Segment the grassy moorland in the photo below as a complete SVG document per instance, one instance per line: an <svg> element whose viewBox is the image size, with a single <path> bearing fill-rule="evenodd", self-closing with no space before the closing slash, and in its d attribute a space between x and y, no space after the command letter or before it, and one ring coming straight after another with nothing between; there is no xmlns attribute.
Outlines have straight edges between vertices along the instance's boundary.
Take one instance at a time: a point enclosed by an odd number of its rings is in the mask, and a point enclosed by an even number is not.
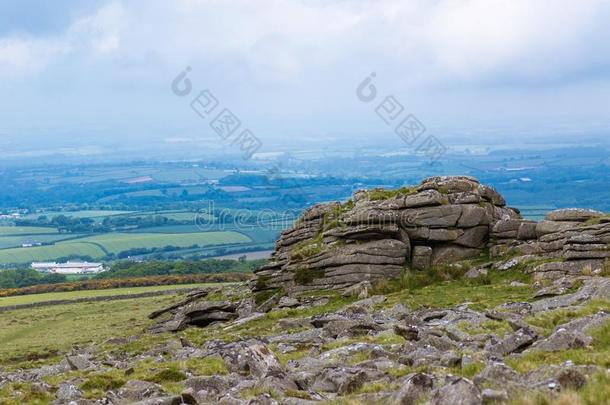
<svg viewBox="0 0 610 405"><path fill-rule="evenodd" d="M150 322L147 318L148 313L175 300L177 297L165 296L102 302L73 304L18 310L0 313L0 361L5 367L15 363L24 366L37 364L42 358L52 363L61 352L69 350L75 345L82 345L95 342L100 343L111 337L129 336L143 331Z"/></svg>
<svg viewBox="0 0 610 405"><path fill-rule="evenodd" d="M58 300L70 300L83 298L100 297L111 297L117 295L145 293L184 289L189 289L213 285L218 285L215 283L198 283L196 284L162 285L156 286L131 287L121 288L116 288L97 290L88 290L46 293L6 297L0 297L0 307L34 303Z"/></svg>
<svg viewBox="0 0 610 405"><path fill-rule="evenodd" d="M78 380L85 398L95 400L103 397L108 390L117 388L134 379L157 382L169 393L181 393L188 375L203 376L229 374L229 367L220 357L191 358L177 361L171 354L173 347L180 347L179 338L184 338L197 347L211 340L232 342L254 337L261 338L304 330L299 322L293 322L295 326L287 329L279 322L284 319L296 320L339 310L353 303L357 298L345 298L333 291L319 291L303 295L325 297L329 300L320 306L276 309L255 320L228 328L225 323L204 328L190 328L175 334L164 333L153 335L145 332L152 323L146 316L151 312L181 299L181 294L89 304L77 304L19 310L0 315L0 360L7 370L36 367L46 364L55 364L73 347L91 346L96 352L96 357L103 358L107 354L134 359L128 376L124 370L109 368L66 372L43 378L46 383L56 388L61 382ZM376 284L374 294L385 294L386 300L375 305L375 310L388 310L398 303L405 304L410 308L448 308L463 304L480 311L507 302L533 301L532 278L519 270L491 271L488 276L477 280L468 280L447 268L418 274L406 273L402 279ZM557 352L537 352L511 358L507 363L522 375L545 366L563 364L567 359L576 363L610 367L609 324L593 333L594 343L590 346ZM570 404L602 404L608 398L608 377L599 373L578 391L566 391L554 399L546 395L510 398L510 405L538 405L555 403ZM597 300L571 309L556 309L525 319L528 323L547 335L558 325L603 310L610 311L610 302ZM404 338L390 332L342 338L322 344L320 350L327 353L358 343L376 344L387 350L404 344ZM464 376L471 379L486 366L480 358L471 364L446 368L439 366L414 367L400 364L385 371L396 378L418 371ZM52 394L37 393L29 383L6 384L0 391L0 395L13 398L6 404L16 404L20 401L42 404L53 399ZM502 336L512 331L506 321L491 320L477 325L463 325L462 330L471 335L491 333ZM361 394L400 388L371 382L343 398L335 404L362 404L356 398ZM269 344L270 349L276 353L281 364L311 356L311 346L299 346L292 352L282 353L276 344ZM248 295L247 289L227 287L204 298L208 300L237 300ZM356 365L369 360L369 352L354 352L345 360L347 364ZM265 393L273 397L277 394L274 389L260 389L244 392L245 398ZM151 358L151 353L165 353L155 357ZM294 396L307 394L295 391Z"/></svg>

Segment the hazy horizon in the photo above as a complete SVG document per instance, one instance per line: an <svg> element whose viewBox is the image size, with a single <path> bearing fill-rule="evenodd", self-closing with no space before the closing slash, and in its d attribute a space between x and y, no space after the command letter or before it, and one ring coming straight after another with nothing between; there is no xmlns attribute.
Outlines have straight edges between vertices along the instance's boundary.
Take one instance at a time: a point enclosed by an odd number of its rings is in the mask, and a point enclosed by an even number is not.
<svg viewBox="0 0 610 405"><path fill-rule="evenodd" d="M46 2L30 0L0 4L0 89L4 95L1 102L0 143L4 151L21 153L42 148L90 147L82 153L96 153L95 145L111 151L114 144L137 150L138 144L158 145L159 151L183 142L188 153L219 144L207 121L197 116L188 105L200 91L207 89L266 145L266 151L307 146L333 147L342 139L372 138L391 139L392 133L374 112L382 98L392 95L424 124L427 131L448 144L465 140L484 145L519 139L607 139L610 132L610 49L599 45L610 40L610 3L595 0L530 3L526 1L380 1L240 1L232 4L212 1L121 1L115 0ZM370 73L376 74L373 83L379 94L374 103L361 102L356 95L357 88ZM193 90L188 97L175 96L170 86L175 77L188 67Z"/></svg>

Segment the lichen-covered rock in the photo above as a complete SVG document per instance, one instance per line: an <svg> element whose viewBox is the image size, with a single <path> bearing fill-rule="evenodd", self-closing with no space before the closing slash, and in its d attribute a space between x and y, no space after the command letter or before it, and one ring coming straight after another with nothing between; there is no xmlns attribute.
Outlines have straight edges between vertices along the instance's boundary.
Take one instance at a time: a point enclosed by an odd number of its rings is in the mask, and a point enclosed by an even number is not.
<svg viewBox="0 0 610 405"><path fill-rule="evenodd" d="M605 214L601 212L592 210L584 209L570 208L572 209L563 209L550 212L546 215L545 219L551 221L570 221L583 222L587 221L591 219L600 218L604 216Z"/></svg>
<svg viewBox="0 0 610 405"><path fill-rule="evenodd" d="M507 207L505 199L495 190L468 176L439 176L426 179L419 185L392 190L375 189L357 191L351 200L343 204L337 202L317 205L306 210L294 227L282 233L270 263L256 270L257 282L253 284L256 291L279 289L289 293L317 289L332 289L343 290L364 281L369 282L396 277L406 268L420 270L475 257L488 249L492 257L510 254L531 256L528 261L555 259L554 263L545 263L533 269L543 278L559 278L567 274L575 275L601 272L605 261L610 258L610 221L602 221L604 213L582 209L564 209L551 212L542 222L524 220L517 209Z"/></svg>
<svg viewBox="0 0 610 405"><path fill-rule="evenodd" d="M457 378L444 386L434 391L430 404L433 405L444 405L448 404L463 405L479 405L483 404L480 390L470 381L464 378Z"/></svg>
<svg viewBox="0 0 610 405"><path fill-rule="evenodd" d="M499 193L468 176L445 176L426 179L417 187L388 190L377 189L356 192L351 200L344 204L334 203L317 205L305 211L294 228L283 232L272 257L272 262L256 271L258 278L254 290L281 289L288 291L300 291L325 288L344 289L361 282L396 277L407 267L422 269L479 255L490 243L490 230L500 221L510 221L514 229L509 236L516 238L521 219L516 209L505 208L506 202Z"/></svg>

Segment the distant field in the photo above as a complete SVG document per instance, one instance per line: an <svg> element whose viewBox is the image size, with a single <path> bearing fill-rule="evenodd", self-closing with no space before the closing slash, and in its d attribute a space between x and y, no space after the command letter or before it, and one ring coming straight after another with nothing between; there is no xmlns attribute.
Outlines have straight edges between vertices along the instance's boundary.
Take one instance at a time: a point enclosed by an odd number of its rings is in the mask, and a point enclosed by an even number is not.
<svg viewBox="0 0 610 405"><path fill-rule="evenodd" d="M83 236L80 234L36 234L34 235L8 236L0 236L0 249L10 248L15 247L21 247L22 244L27 243L32 243L36 242L41 243L50 243L57 242L62 240L71 239L77 238Z"/></svg>
<svg viewBox="0 0 610 405"><path fill-rule="evenodd" d="M5 297L0 297L0 307L7 306L57 300L64 300L104 296L110 296L126 294L136 294L140 293L162 291L194 288L218 284L202 283L197 284L168 285L160 286L131 287L111 289L75 291L67 292L60 292L37 294L19 296Z"/></svg>
<svg viewBox="0 0 610 405"><path fill-rule="evenodd" d="M194 221L192 225L170 225L154 227L138 229L131 230L127 232L131 234L154 233L172 234L189 233L200 233L204 231L212 231L217 229L219 227L211 226L209 227L196 225Z"/></svg>
<svg viewBox="0 0 610 405"><path fill-rule="evenodd" d="M214 216L209 214L190 211L143 211L133 213L128 216L161 216L172 220L183 221L193 221L193 224L197 218L207 220L216 218Z"/></svg>
<svg viewBox="0 0 610 405"><path fill-rule="evenodd" d="M81 218L101 218L111 216L129 214L134 211L101 210L82 210L80 211L53 211L43 212L26 215L22 218L32 220L37 218L43 215L49 217L47 218L52 218L56 216L63 215L68 217Z"/></svg>
<svg viewBox="0 0 610 405"><path fill-rule="evenodd" d="M195 244L201 246L243 243L253 242L248 236L232 231L221 231L219 232L207 232L180 234L138 233L114 233L101 235L80 239L78 243L89 244L95 244L100 246L105 250L111 253L118 253L129 249L145 247L146 248L157 248L166 246L187 247Z"/></svg>
<svg viewBox="0 0 610 405"><path fill-rule="evenodd" d="M0 236L13 235L17 235L40 234L47 234L58 233L57 229L48 227L20 227L4 226L0 226Z"/></svg>
<svg viewBox="0 0 610 405"><path fill-rule="evenodd" d="M260 250L262 251L257 251L240 253L236 253L218 256L213 258L218 259L231 259L235 260L241 257L245 256L247 260L268 259L272 256L273 250ZM0 303L1 306L1 300Z"/></svg>
<svg viewBox="0 0 610 405"><path fill-rule="evenodd" d="M34 261L42 261L53 260L60 257L64 257L76 254L86 256L90 256L93 258L100 258L106 255L100 247L93 244L73 242L61 242L54 245L26 248L16 248L0 250L0 263L26 263Z"/></svg>
<svg viewBox="0 0 610 405"><path fill-rule="evenodd" d="M35 261L53 260L57 258L73 255L89 256L95 259L101 258L110 253L115 253L136 248L161 248L169 245L184 248L194 245L205 246L213 246L229 244L246 244L253 241L250 237L242 233L231 231L219 231L217 232L168 233L110 233L61 242L47 246L23 248L0 249L0 263L24 263Z"/></svg>

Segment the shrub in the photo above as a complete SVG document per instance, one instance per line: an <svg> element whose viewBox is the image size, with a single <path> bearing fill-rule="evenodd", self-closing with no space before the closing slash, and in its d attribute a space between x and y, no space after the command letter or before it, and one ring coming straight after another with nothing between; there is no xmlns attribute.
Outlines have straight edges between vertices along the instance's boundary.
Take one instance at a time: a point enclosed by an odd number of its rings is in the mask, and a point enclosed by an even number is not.
<svg viewBox="0 0 610 405"><path fill-rule="evenodd" d="M325 269L313 269L301 267L296 270L294 274L294 280L297 284L304 285L309 284L316 279L325 277Z"/></svg>
<svg viewBox="0 0 610 405"><path fill-rule="evenodd" d="M267 284L270 278L269 276L258 276L256 280L255 286L255 290L263 290L267 289L268 285L269 284Z"/></svg>

